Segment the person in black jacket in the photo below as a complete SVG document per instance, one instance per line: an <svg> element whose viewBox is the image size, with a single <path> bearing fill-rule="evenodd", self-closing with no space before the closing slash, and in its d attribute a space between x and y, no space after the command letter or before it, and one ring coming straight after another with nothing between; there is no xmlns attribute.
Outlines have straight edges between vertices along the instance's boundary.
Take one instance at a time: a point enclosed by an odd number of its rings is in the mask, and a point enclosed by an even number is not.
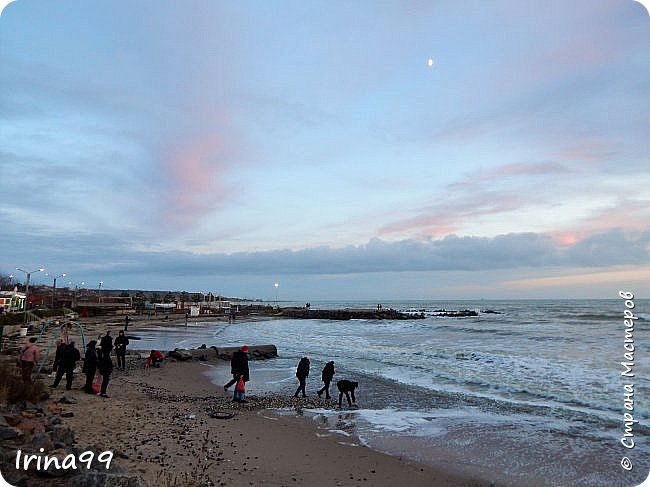
<svg viewBox="0 0 650 487"><path fill-rule="evenodd" d="M62 379L64 372L66 376L66 389L71 390L73 379L73 372L77 362L80 360L80 352L76 349L74 340L67 345L63 344L57 348L57 357L54 361L58 360L55 380L51 387L56 388ZM61 349L60 358L59 355L59 349Z"/></svg>
<svg viewBox="0 0 650 487"><path fill-rule="evenodd" d="M101 350L101 354L103 355L110 356L110 354L113 348L113 339L111 335L110 336L110 331L106 331L106 332L105 336L101 337L100 344Z"/></svg>
<svg viewBox="0 0 650 487"><path fill-rule="evenodd" d="M56 347L55 358L53 363L52 370L55 372L57 372L60 362L62 355L63 349L64 349L66 345L63 341L62 339L57 339L55 342Z"/></svg>
<svg viewBox="0 0 650 487"><path fill-rule="evenodd" d="M297 368L296 375L300 383L299 386L294 395L294 397L298 397L299 394L302 390L302 397L307 397L305 389L306 385L306 380L309 374L310 362L308 357L303 357L300 361Z"/></svg>
<svg viewBox="0 0 650 487"><path fill-rule="evenodd" d="M125 336L124 331L119 331L118 337L116 337L114 342L115 350L115 354L117 358L117 366L123 370L125 370L125 361L126 347L128 346L129 342L128 338Z"/></svg>
<svg viewBox="0 0 650 487"><path fill-rule="evenodd" d="M84 369L86 376L86 380L84 388L85 393L93 394L92 385L97 368L98 359L96 351L96 340L92 340L87 344L84 363Z"/></svg>
<svg viewBox="0 0 650 487"><path fill-rule="evenodd" d="M236 383L241 375L247 383L249 380L249 376L248 355L249 347L245 345L238 351L233 353L231 360L231 371L233 379L224 385L224 391L227 391L229 387Z"/></svg>
<svg viewBox="0 0 650 487"><path fill-rule="evenodd" d="M330 360L324 367L322 371L322 380L324 385L317 393L320 398L323 392L327 393L326 394L326 399L330 399L329 387L334 375L335 375L334 362Z"/></svg>
<svg viewBox="0 0 650 487"><path fill-rule="evenodd" d="M109 354L103 354L101 358L98 362L97 367L99 371L102 376L101 391L98 395L108 398L107 389L113 369L113 363Z"/></svg>

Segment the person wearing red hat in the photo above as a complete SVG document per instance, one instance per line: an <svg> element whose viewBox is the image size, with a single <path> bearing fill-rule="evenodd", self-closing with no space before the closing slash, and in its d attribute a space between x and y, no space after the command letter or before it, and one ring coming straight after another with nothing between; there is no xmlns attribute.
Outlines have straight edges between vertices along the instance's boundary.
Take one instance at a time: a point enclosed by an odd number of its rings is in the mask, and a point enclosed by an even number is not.
<svg viewBox="0 0 650 487"><path fill-rule="evenodd" d="M229 387L233 385L238 381L240 377L243 377L244 382L249 382L249 377L248 354L249 348L247 345L243 345L240 350L233 353L231 360L231 371L233 379L224 385L224 391L227 391Z"/></svg>

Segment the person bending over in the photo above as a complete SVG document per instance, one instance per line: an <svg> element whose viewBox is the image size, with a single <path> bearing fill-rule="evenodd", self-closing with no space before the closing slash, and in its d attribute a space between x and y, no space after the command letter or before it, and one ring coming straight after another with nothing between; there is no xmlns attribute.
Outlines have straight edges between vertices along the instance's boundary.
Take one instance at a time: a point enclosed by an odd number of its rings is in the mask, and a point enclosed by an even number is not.
<svg viewBox="0 0 650 487"><path fill-rule="evenodd" d="M358 387L358 382L354 381L344 380L339 380L337 383L337 387L339 391L339 407L341 407L343 394L345 394L349 406L356 405L356 402L354 390Z"/></svg>

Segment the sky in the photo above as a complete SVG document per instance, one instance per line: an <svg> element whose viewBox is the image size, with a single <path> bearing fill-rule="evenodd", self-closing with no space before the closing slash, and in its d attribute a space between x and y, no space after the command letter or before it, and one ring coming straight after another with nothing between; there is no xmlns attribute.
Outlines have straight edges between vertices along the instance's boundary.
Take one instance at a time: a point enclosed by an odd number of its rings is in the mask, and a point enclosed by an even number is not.
<svg viewBox="0 0 650 487"><path fill-rule="evenodd" d="M67 274L57 285L200 292L261 299L306 300L617 298L619 289L650 298L650 15L642 4L632 0L464 1L165 1L16 0L3 9L0 22L0 271L24 283L26 270L47 269L30 277L34 283L52 284L54 275Z"/></svg>

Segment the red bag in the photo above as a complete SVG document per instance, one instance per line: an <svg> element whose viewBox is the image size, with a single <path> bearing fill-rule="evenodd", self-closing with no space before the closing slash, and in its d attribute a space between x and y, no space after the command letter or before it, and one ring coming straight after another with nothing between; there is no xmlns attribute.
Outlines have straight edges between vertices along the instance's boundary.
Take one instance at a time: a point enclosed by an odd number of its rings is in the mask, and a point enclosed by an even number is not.
<svg viewBox="0 0 650 487"><path fill-rule="evenodd" d="M241 393L245 393L245 382L243 378L244 377L240 377L236 385L235 391Z"/></svg>
<svg viewBox="0 0 650 487"><path fill-rule="evenodd" d="M93 393L98 394L99 394L101 390L101 386L103 379L102 374L98 371L97 371L94 377L94 379L92 383L92 389Z"/></svg>

